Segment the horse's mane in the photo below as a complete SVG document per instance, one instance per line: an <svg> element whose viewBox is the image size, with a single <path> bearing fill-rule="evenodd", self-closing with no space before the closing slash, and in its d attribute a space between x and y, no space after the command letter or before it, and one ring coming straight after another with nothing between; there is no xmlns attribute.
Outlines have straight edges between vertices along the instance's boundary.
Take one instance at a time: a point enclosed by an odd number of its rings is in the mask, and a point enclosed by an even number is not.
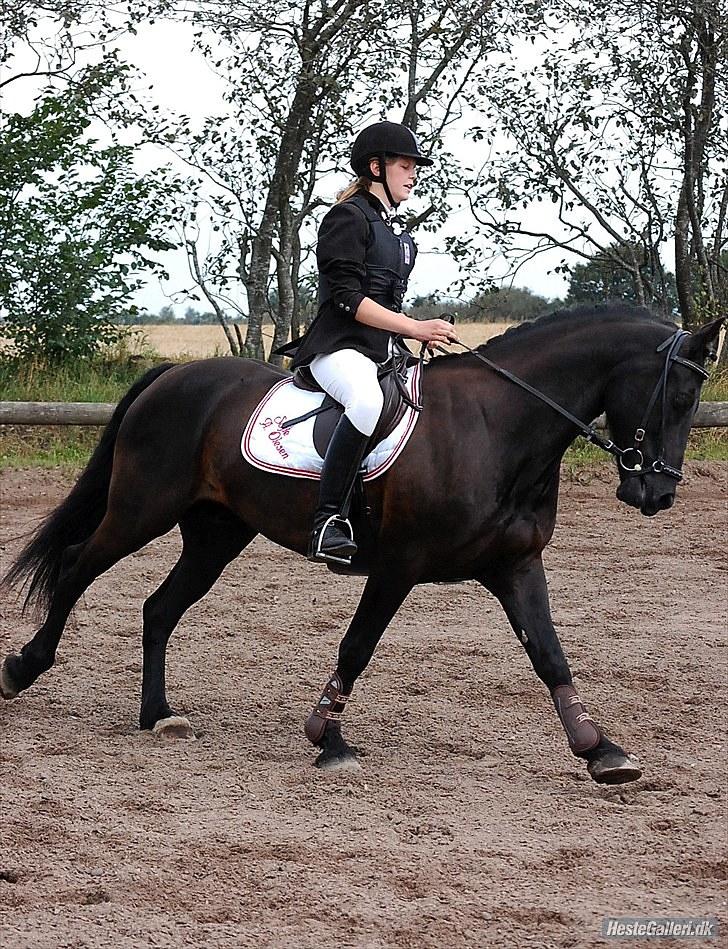
<svg viewBox="0 0 728 949"><path fill-rule="evenodd" d="M675 329L675 325L646 307L619 301L601 304L583 304L547 313L531 321L525 321L508 328L502 333L475 347L476 351L491 354L510 351L512 345L545 332L546 336L567 326L573 326L585 323L604 325L611 322L633 322L657 325ZM469 353L448 353L433 360L432 365L469 356Z"/></svg>

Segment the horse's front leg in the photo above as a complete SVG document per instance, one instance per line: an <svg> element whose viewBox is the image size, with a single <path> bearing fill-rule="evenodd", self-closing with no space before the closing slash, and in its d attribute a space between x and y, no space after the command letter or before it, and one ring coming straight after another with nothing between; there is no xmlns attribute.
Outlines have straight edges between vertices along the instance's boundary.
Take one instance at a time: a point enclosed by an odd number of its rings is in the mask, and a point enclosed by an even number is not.
<svg viewBox="0 0 728 949"><path fill-rule="evenodd" d="M586 760L589 773L594 780L600 783L616 784L635 780L641 776L641 770L620 747L609 740L591 718L573 686L571 673L551 618L546 581L541 557L537 557L522 568L496 577L481 578L481 582L498 597L519 640L524 647L537 674L548 688L574 754Z"/></svg>
<svg viewBox="0 0 728 949"><path fill-rule="evenodd" d="M330 677L319 700L305 723L305 734L312 743L322 749L315 763L317 767L328 769L357 767L358 763L354 752L341 734L341 717L355 682L368 664L384 631L414 585L413 581L393 567L391 571L380 570L370 575L351 623L340 644L337 668Z"/></svg>

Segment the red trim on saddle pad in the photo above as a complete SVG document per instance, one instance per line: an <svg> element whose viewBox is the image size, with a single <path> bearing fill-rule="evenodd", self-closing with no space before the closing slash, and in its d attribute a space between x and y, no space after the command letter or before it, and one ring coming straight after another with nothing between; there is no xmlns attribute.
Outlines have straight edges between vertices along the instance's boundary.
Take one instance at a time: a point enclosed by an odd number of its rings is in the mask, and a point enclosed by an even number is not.
<svg viewBox="0 0 728 949"><path fill-rule="evenodd" d="M285 429L285 419L298 417L320 406L324 397L322 393L307 391L294 386L291 376L275 384L266 394L253 412L245 428L241 441L242 456L251 465L265 471L300 478L319 479L323 461L313 446L313 428L315 417L301 422L289 429ZM407 407L403 417L392 433L365 458L366 472L362 479L367 482L378 477L391 467L405 446L414 429L419 413ZM409 368L407 386L409 396L416 405L420 403L421 373L419 364Z"/></svg>

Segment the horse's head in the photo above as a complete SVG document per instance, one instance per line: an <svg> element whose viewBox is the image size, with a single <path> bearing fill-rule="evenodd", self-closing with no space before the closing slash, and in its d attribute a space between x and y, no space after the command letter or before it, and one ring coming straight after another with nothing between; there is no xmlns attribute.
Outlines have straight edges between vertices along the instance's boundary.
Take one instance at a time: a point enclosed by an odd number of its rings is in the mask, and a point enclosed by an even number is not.
<svg viewBox="0 0 728 949"><path fill-rule="evenodd" d="M669 337L654 351L649 351L620 365L609 386L606 397L606 412L611 438L625 451L618 461L620 484L617 491L618 499L649 516L672 506L693 418L698 405L701 388L706 376L705 363L716 358L720 333L725 317L706 325L692 335L677 333Z"/></svg>

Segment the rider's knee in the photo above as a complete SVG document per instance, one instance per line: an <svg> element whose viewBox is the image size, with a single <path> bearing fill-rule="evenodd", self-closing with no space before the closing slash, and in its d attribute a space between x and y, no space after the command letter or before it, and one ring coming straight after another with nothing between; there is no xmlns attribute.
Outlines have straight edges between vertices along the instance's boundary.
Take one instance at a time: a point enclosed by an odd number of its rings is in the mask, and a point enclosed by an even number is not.
<svg viewBox="0 0 728 949"><path fill-rule="evenodd" d="M363 434L368 435L372 434L380 417L383 406L383 395L380 388L378 391L366 391L358 394L346 407L346 415L355 427Z"/></svg>

